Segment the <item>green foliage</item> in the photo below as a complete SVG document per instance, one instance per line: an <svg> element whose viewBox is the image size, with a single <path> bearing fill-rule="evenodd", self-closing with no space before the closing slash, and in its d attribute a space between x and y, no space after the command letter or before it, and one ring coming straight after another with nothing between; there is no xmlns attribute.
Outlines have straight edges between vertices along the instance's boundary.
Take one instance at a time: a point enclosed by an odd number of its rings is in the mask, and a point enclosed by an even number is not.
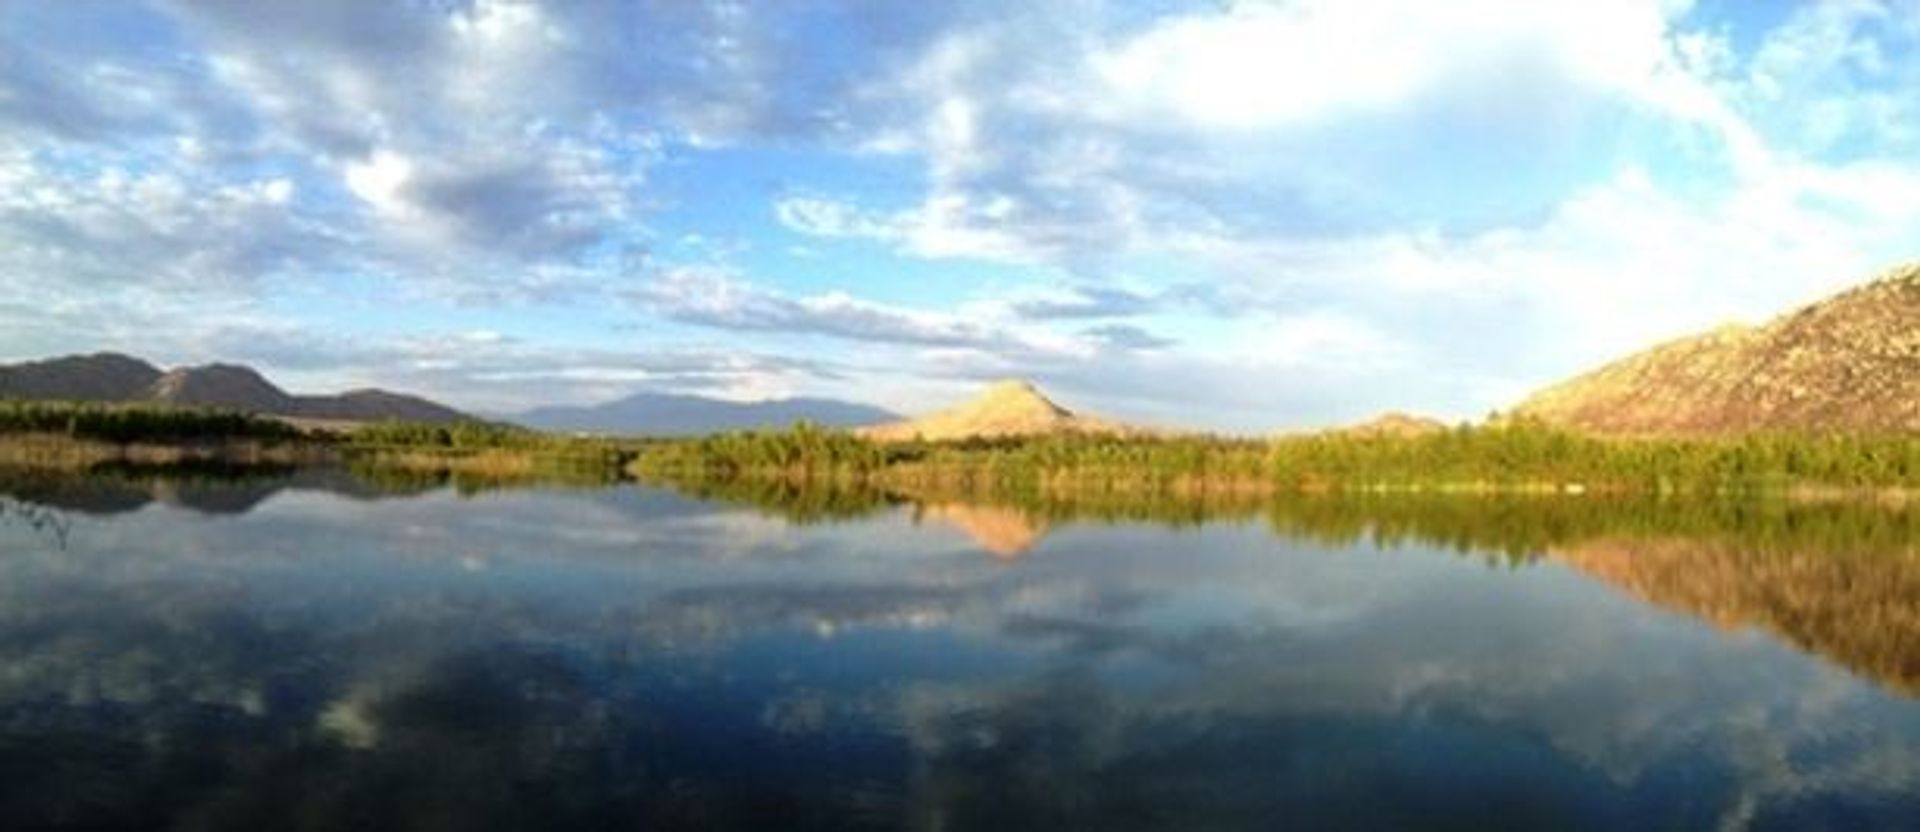
<svg viewBox="0 0 1920 832"><path fill-rule="evenodd" d="M920 485L884 486L864 480L798 482L763 478L683 478L654 481L693 497L739 503L800 523L853 519L908 505L963 505L1011 510L1038 529L1087 522L1106 524L1150 523L1182 529L1220 522L1262 522L1279 537L1339 548L1368 542L1388 548L1414 544L1482 555L1497 563L1528 563L1551 549L1612 538L1643 539L1670 537L1699 541L1721 541L1745 553L1850 552L1913 553L1920 538L1920 511L1853 500L1803 501L1764 494L1700 498L1653 494L1602 496L1377 492L1311 494L1199 493L1174 494L1098 489L1036 490L1032 489L950 490Z"/></svg>
<svg viewBox="0 0 1920 832"><path fill-rule="evenodd" d="M50 434L76 439L116 443L193 441L231 439L289 440L300 437L297 429L282 421L230 411L143 404L112 404L0 400L0 434Z"/></svg>
<svg viewBox="0 0 1920 832"><path fill-rule="evenodd" d="M637 449L636 468L647 472L697 471L718 476L770 474L801 478L829 478L839 476L865 476L914 457L917 448L874 443L840 431L830 430L802 421L783 431L746 431L715 434L684 440L655 441Z"/></svg>
<svg viewBox="0 0 1920 832"><path fill-rule="evenodd" d="M1064 435L1029 439L974 440L940 443L878 443L804 424L785 431L728 433L685 440L656 442L639 449L634 471L643 475L698 473L707 476L777 476L793 479L868 478L891 482L934 481L1022 488L1045 486L1144 489L1239 487L1303 491L1442 488L1504 490L1581 488L1638 493L1756 493L1797 486L1852 488L1910 487L1920 483L1920 435L1758 434L1722 439L1609 440L1519 422L1406 437L1327 434L1264 440L1199 437L1155 438Z"/></svg>
<svg viewBox="0 0 1920 832"><path fill-rule="evenodd" d="M587 458L623 459L630 454L622 443L600 438L582 438L546 433L512 425L478 421L462 421L449 424L387 421L361 426L347 437L350 448L365 450L406 450L466 453L485 451L512 451L548 456Z"/></svg>
<svg viewBox="0 0 1920 832"><path fill-rule="evenodd" d="M535 449L553 444L558 438L516 426L476 421L464 421L447 424L395 421L384 421L359 427L351 433L350 440L353 445L376 447L479 449Z"/></svg>

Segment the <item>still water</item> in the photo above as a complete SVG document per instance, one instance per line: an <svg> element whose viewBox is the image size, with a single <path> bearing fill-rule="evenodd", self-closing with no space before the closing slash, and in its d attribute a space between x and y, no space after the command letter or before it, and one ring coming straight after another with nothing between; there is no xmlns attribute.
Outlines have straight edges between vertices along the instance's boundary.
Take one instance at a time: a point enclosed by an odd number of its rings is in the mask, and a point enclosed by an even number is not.
<svg viewBox="0 0 1920 832"><path fill-rule="evenodd" d="M1894 508L1851 519L1780 511L1705 523L1602 522L1552 506L1316 507L1187 514L1176 521L993 505L883 503L837 512L787 512L636 487L387 493L333 474L303 474L264 484L36 482L0 500L0 828L366 829L595 828L889 829L1920 828L1920 567L1911 518Z"/></svg>

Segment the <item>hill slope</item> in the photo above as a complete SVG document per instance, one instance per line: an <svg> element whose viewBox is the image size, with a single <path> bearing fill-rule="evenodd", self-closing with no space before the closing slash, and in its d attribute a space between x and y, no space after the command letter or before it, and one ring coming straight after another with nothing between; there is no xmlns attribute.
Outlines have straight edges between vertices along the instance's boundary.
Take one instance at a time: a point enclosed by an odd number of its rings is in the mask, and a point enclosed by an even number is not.
<svg viewBox="0 0 1920 832"><path fill-rule="evenodd" d="M0 397L74 401L119 402L150 402L225 409L285 417L355 422L401 420L443 423L471 419L467 414L422 398L380 390L358 390L339 395L304 396L287 393L252 368L229 364L213 364L162 371L147 362L121 354L105 353L85 356L73 356L0 366Z"/></svg>
<svg viewBox="0 0 1920 832"><path fill-rule="evenodd" d="M1729 327L1663 344L1536 393L1513 408L1511 415L1597 433L1691 435L1773 430L1920 431L1920 262L1887 272L1871 282L1780 317L1758 328Z"/></svg>
<svg viewBox="0 0 1920 832"><path fill-rule="evenodd" d="M312 419L346 421L372 421L393 420L434 423L473 421L475 417L453 408L419 396L372 388L364 388L327 396L296 396L294 416Z"/></svg>
<svg viewBox="0 0 1920 832"><path fill-rule="evenodd" d="M1446 423L1430 417L1390 410L1366 421L1330 430L1330 434L1362 438L1412 438L1444 432L1449 429Z"/></svg>
<svg viewBox="0 0 1920 832"><path fill-rule="evenodd" d="M167 372L146 389L143 396L145 400L187 406L215 407L259 413L297 415L295 398L274 385L253 369L243 366L223 364L210 364L205 366L175 369Z"/></svg>
<svg viewBox="0 0 1920 832"><path fill-rule="evenodd" d="M643 392L604 404L581 407L546 407L533 409L509 418L520 424L541 429L619 434L690 435L717 431L784 427L802 420L830 427L854 427L874 424L899 418L897 414L864 404L823 398L797 398L739 402L697 396Z"/></svg>
<svg viewBox="0 0 1920 832"><path fill-rule="evenodd" d="M24 399L40 399L74 401L121 401L141 398L147 389L161 378L163 371L145 361L118 353L99 353L90 355L78 355L0 366L0 396Z"/></svg>
<svg viewBox="0 0 1920 832"><path fill-rule="evenodd" d="M918 418L864 428L857 433L868 438L885 441L903 441L918 438L935 441L975 438L991 438L1071 433L1127 435L1144 434L1145 430L1073 413L1049 399L1028 381L1008 380L995 383L973 400Z"/></svg>

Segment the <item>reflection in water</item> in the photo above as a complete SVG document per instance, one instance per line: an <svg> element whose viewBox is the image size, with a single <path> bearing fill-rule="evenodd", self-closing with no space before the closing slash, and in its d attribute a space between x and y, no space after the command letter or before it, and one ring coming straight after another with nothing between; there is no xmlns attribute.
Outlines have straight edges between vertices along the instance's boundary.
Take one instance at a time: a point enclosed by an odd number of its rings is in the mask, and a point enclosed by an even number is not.
<svg viewBox="0 0 1920 832"><path fill-rule="evenodd" d="M1124 498L985 503L796 494L806 525L645 489L467 492L407 485L394 500L342 472L284 471L268 482L163 482L141 475L34 487L72 520L68 549L45 547L25 523L0 523L0 828L831 828L1010 829L1301 826L1308 828L1912 828L1920 809L1920 703L1912 698L1917 561L1905 513L1830 506L1614 506L1576 501L1336 501L1148 508L1164 525L1128 525ZM120 494L87 515L85 493Z"/></svg>
<svg viewBox="0 0 1920 832"><path fill-rule="evenodd" d="M1701 617L1724 629L1759 628L1911 695L1920 694L1920 548L1876 551L1841 547L1825 551L1757 552L1724 540L1631 538L1592 540L1552 551L1551 556L1645 601Z"/></svg>
<svg viewBox="0 0 1920 832"><path fill-rule="evenodd" d="M1301 496L1279 499L1223 495L1185 501L1141 500L1127 493L970 495L974 502L855 489L841 496L809 496L801 517L818 519L811 506L827 503L846 507L840 517L880 511L904 501L916 504L916 517L949 524L994 556L1013 557L1030 550L1050 529L1071 523L1144 521L1179 526L1260 519L1279 537L1331 546L1435 546L1519 564L1543 558L1564 562L1641 600L1702 617L1722 628L1757 627L1901 691L1920 693L1920 514L1903 505L1771 501L1607 500L1561 497ZM744 483L706 483L690 492L732 499L779 515L793 486L770 488Z"/></svg>
<svg viewBox="0 0 1920 832"><path fill-rule="evenodd" d="M16 523L49 540L59 549L65 548L72 521L70 517L58 508L34 503L18 501L7 497L0 497L0 523Z"/></svg>
<svg viewBox="0 0 1920 832"><path fill-rule="evenodd" d="M931 503L916 506L915 519L944 523L959 530L984 551L1001 558L1016 558L1034 547L1047 531L1045 522L1015 508L1004 506L969 505L962 503Z"/></svg>

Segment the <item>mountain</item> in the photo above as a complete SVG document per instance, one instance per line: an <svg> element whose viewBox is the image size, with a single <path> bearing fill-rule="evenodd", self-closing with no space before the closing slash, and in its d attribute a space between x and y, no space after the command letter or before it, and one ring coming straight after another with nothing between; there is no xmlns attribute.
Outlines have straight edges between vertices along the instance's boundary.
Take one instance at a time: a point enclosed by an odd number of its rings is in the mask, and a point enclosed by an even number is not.
<svg viewBox="0 0 1920 832"><path fill-rule="evenodd" d="M187 406L214 407L252 412L297 416L298 404L295 398L274 385L253 369L243 366L223 364L210 364L204 366L174 369L165 373L144 391L144 400Z"/></svg>
<svg viewBox="0 0 1920 832"><path fill-rule="evenodd" d="M251 367L218 363L163 371L143 360L115 353L74 356L0 366L0 398L111 402L151 402L226 409L285 417L346 422L400 420L445 423L473 418L456 410L419 397L373 389L357 390L338 395L289 395Z"/></svg>
<svg viewBox="0 0 1920 832"><path fill-rule="evenodd" d="M1075 413L1055 403L1026 380L1005 380L993 384L973 400L918 418L872 426L858 431L861 436L882 441L902 441L917 438L936 441L960 439L1047 435L1069 433L1127 435L1145 434L1145 430Z"/></svg>
<svg viewBox="0 0 1920 832"><path fill-rule="evenodd" d="M793 398L738 402L687 395L642 392L604 404L581 407L543 407L520 413L509 420L531 427L549 430L621 434L686 435L728 430L784 427L803 420L826 426L851 427L874 424L898 418L897 414L864 404L823 398Z"/></svg>
<svg viewBox="0 0 1920 832"><path fill-rule="evenodd" d="M421 397L379 389L365 388L330 396L296 396L296 409L293 415L311 419L345 421L370 421L393 420L433 423L446 423L475 420L473 416L439 403Z"/></svg>
<svg viewBox="0 0 1920 832"><path fill-rule="evenodd" d="M1448 431L1448 424L1437 419L1390 410L1366 421L1330 430L1331 434L1365 438L1412 438Z"/></svg>
<svg viewBox="0 0 1920 832"><path fill-rule="evenodd" d="M1695 435L1775 430L1920 431L1920 261L1891 270L1868 283L1781 316L1760 327L1729 327L1663 344L1536 393L1513 408L1510 415L1596 433L1627 435Z"/></svg>
<svg viewBox="0 0 1920 832"><path fill-rule="evenodd" d="M98 353L90 355L78 355L0 366L0 397L78 401L120 401L140 398L163 375L161 370L145 361L118 353Z"/></svg>

